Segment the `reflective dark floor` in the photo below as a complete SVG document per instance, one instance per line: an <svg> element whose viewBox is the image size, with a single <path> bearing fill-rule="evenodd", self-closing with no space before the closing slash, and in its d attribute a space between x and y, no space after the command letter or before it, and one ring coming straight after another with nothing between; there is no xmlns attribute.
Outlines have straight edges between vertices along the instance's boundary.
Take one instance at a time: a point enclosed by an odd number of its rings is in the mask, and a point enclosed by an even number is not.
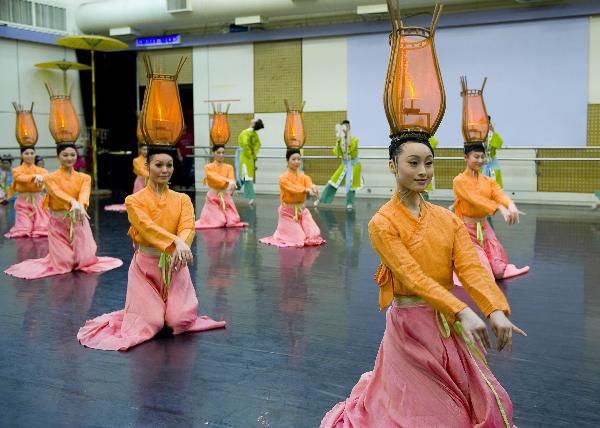
<svg viewBox="0 0 600 428"><path fill-rule="evenodd" d="M117 201L101 200L90 209L100 254L123 257L126 266L99 276L76 273L32 282L0 275L0 425L10 427L317 427L324 413L347 396L362 372L371 370L384 328L384 314L378 311L378 290L372 279L378 261L368 241L367 222L384 200L358 200L356 212L322 208L314 215L329 243L321 248L279 249L256 243L258 238L272 234L276 225L276 197L262 197L254 212L240 205L242 219L251 223L249 230L217 230L198 232L194 247L197 263L191 268L202 312L229 322L227 329L175 337L163 336L124 353L89 350L79 345L74 335L87 318L124 307L127 268L132 252L126 215L101 211L104 204ZM514 353L490 354L490 367L509 392L515 405L515 424L522 427L600 427L600 215L583 208L521 206L527 213L520 225L510 228L496 218L496 231L514 264L531 266L531 274L501 285L512 305L514 322L528 332L529 338L516 338ZM10 240L0 237L0 269L20 260L45 254L47 243L43 240ZM14 221L11 206L0 208L0 230L3 234Z"/></svg>

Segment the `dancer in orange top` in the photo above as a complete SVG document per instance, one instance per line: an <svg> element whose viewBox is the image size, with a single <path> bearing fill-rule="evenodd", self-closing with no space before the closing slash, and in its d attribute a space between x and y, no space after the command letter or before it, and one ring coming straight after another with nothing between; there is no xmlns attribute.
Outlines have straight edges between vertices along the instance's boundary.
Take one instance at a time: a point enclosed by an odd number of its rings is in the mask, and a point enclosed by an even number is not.
<svg viewBox="0 0 600 428"><path fill-rule="evenodd" d="M147 158L148 148L147 144L141 143L139 146L138 156L133 159L133 172L136 177L134 182L133 193L135 193L143 189L146 185L148 174ZM126 212L125 204L111 204L104 207L105 211Z"/></svg>
<svg viewBox="0 0 600 428"><path fill-rule="evenodd" d="M434 153L429 140L438 127L445 110L445 95L432 44L442 6L436 6L431 28L403 27L396 0L388 3L393 21L390 43L392 47L384 98L386 113L391 131L388 166L395 179L396 190L390 201L378 210L369 223L369 234L373 248L381 260L375 276L380 292L380 307L387 310L386 327L373 370L362 375L346 400L337 404L322 420L321 428L348 428L495 427L512 428L512 404L508 395L487 367L484 355L491 345L485 322L465 303L453 295L453 270L457 272L467 291L490 323L498 339L496 349L511 348L513 333L526 335L508 319L510 308L504 296L480 262L460 219L446 209L426 202L422 196L434 174Z"/></svg>
<svg viewBox="0 0 600 428"><path fill-rule="evenodd" d="M148 179L149 173L147 163L148 146L143 142L139 147L138 156L133 159L133 171L136 176L136 178L134 182L133 193L135 193L143 189L146 185Z"/></svg>
<svg viewBox="0 0 600 428"><path fill-rule="evenodd" d="M190 247L194 237L194 210L190 199L187 195L170 190L167 185L174 171L173 165L174 149L169 147L159 148L153 145L148 154L149 170L148 185L141 191L127 197L125 202L131 227L128 232L134 244L135 252L129 268L125 309L103 315L88 321L79 331L77 338L84 346L97 349L123 351L152 338L166 326L174 335L225 327L225 322L217 322L206 316L197 316L198 302L187 265L192 263L193 257Z"/></svg>
<svg viewBox="0 0 600 428"><path fill-rule="evenodd" d="M262 243L283 247L296 247L320 245L326 242L320 235L320 230L309 211L305 206L305 202L308 195L318 198L320 193L310 178L299 170L302 163L300 149L288 149L286 153L288 168L286 172L279 177L280 195L279 219L277 228L274 235L258 240Z"/></svg>
<svg viewBox="0 0 600 428"><path fill-rule="evenodd" d="M513 264L508 263L508 258L503 247L498 240L493 229L488 221L486 216L493 215L499 210L507 224L512 225L519 222L520 212L512 200L505 195L496 181L480 173L485 161L485 150L483 144L470 144L465 146L465 160L467 167L464 172L453 179L453 189L455 196L454 207L456 215L462 219L468 231L474 246L484 266L498 279L509 278L529 272L529 265L519 269Z"/></svg>
<svg viewBox="0 0 600 428"><path fill-rule="evenodd" d="M78 172L72 169L77 157L74 143L57 145L57 152L60 168L44 177L47 194L44 200L44 207L48 207L50 211L50 217L48 230L49 248L49 253L45 258L28 260L12 266L4 272L10 275L26 279L34 279L66 273L76 270L81 270L85 272L103 272L121 266L123 261L115 258L96 256L97 246L92 234L86 210L89 204L91 177L86 174Z"/></svg>
<svg viewBox="0 0 600 428"><path fill-rule="evenodd" d="M34 146L22 146L21 153L22 164L12 169L13 183L9 191L9 199L13 192L18 193L18 197L15 202L15 212L16 216L15 225L4 236L8 238L37 237L44 237L48 236L48 226L49 216L46 210L42 206L43 197L41 193L43 189L44 179L48 172L46 169L34 165L36 154Z"/></svg>
<svg viewBox="0 0 600 428"><path fill-rule="evenodd" d="M241 221L232 197L236 190L236 180L233 166L229 165L224 162L225 149L224 145L212 145L212 150L214 157L214 161L204 166L205 174L204 183L210 188L206 195L205 204L201 212L200 218L195 224L196 229L246 227L247 223Z"/></svg>

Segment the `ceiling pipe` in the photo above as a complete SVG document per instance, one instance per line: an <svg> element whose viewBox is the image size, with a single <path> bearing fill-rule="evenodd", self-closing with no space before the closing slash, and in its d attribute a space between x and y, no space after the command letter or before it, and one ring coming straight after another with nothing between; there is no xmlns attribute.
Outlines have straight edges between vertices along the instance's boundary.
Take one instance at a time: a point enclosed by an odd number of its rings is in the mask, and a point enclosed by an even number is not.
<svg viewBox="0 0 600 428"><path fill-rule="evenodd" d="M259 15L264 18L291 18L309 15L313 16L321 14L355 14L358 6L382 4L382 0L226 0L188 0L189 12L171 13L167 10L167 0L138 0L134 1L112 0L99 0L81 4L76 11L76 24L83 33L108 33L111 28L130 27L142 32L166 31L201 27L208 25L229 24L234 22L235 18ZM434 5L435 0L429 2Z"/></svg>

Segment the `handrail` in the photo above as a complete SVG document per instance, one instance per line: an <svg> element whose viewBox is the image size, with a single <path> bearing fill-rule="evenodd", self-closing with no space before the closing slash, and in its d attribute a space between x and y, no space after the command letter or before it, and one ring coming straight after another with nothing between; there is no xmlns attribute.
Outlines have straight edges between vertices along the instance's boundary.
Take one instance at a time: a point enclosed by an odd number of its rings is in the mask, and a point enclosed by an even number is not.
<svg viewBox="0 0 600 428"><path fill-rule="evenodd" d="M509 147L511 146L503 146L499 151L506 150L574 150L572 149L581 150L600 150L600 146L589 146L567 147L568 146L546 147L520 146ZM388 150L388 146L361 146L358 150ZM331 145L329 146L304 146L302 150L315 149L331 149L336 146ZM281 147L267 146L262 146L260 150L286 150L285 146L279 146ZM210 150L212 146L194 146L192 147L188 147L194 150ZM438 147L437 150L454 149L462 150L464 147ZM225 148L230 149L236 149L240 146L226 145Z"/></svg>

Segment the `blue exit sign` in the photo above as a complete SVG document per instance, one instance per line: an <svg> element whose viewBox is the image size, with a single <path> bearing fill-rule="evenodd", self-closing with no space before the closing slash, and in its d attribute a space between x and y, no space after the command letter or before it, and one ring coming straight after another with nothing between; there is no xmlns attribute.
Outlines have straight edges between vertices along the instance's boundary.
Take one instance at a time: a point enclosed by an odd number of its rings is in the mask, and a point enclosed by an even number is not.
<svg viewBox="0 0 600 428"><path fill-rule="evenodd" d="M163 46L181 44L181 37L178 33L173 35L169 35L156 37L144 37L136 38L136 46L139 47Z"/></svg>

